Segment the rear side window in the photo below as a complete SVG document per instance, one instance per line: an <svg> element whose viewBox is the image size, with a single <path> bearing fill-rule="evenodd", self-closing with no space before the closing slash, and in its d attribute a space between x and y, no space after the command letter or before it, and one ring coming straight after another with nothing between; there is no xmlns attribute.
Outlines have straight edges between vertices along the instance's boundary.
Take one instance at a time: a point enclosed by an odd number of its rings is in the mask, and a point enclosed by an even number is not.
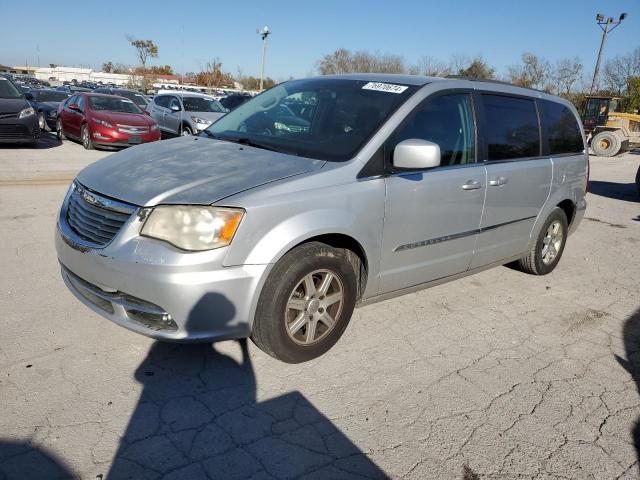
<svg viewBox="0 0 640 480"><path fill-rule="evenodd" d="M169 104L169 98L171 97L165 96L156 96L153 101L156 105L161 107L168 108Z"/></svg>
<svg viewBox="0 0 640 480"><path fill-rule="evenodd" d="M540 155L540 137L537 114L534 101L528 99L496 95L483 94L482 98L485 115L485 128L488 151L488 161L513 159L536 156Z"/></svg>
<svg viewBox="0 0 640 480"><path fill-rule="evenodd" d="M582 153L584 150L583 138L578 124L576 118L569 108L559 103L545 100L541 101L543 113L543 123L546 129L550 153L552 155L578 153Z"/></svg>

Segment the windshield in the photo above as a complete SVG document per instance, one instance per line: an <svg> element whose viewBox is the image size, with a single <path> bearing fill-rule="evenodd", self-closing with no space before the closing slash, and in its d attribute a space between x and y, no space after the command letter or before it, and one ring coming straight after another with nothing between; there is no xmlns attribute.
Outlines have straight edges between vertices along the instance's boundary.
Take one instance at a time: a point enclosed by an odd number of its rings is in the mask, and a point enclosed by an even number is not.
<svg viewBox="0 0 640 480"><path fill-rule="evenodd" d="M93 96L89 98L89 103L92 110L99 111L106 111L128 113L142 113L139 107L134 104L131 100L112 96Z"/></svg>
<svg viewBox="0 0 640 480"><path fill-rule="evenodd" d="M68 95L63 92L45 91L41 91L37 93L37 100L40 102L61 102L67 99Z"/></svg>
<svg viewBox="0 0 640 480"><path fill-rule="evenodd" d="M0 77L0 98L22 98L23 96L21 92L15 87L13 83L6 79L7 78Z"/></svg>
<svg viewBox="0 0 640 480"><path fill-rule="evenodd" d="M145 97L141 94L135 92L129 91L115 91L115 94L120 96L125 97L133 101L137 106L146 108L148 103Z"/></svg>
<svg viewBox="0 0 640 480"><path fill-rule="evenodd" d="M388 117L416 91L416 87L412 86L344 79L324 79L320 78L290 81L272 88L245 103L223 117L206 130L210 136L232 141L240 139L286 153L324 160L343 161L352 158L371 137Z"/></svg>
<svg viewBox="0 0 640 480"><path fill-rule="evenodd" d="M182 99L184 107L186 111L201 112L211 112L222 113L226 111L219 102L211 98L203 97L183 97Z"/></svg>

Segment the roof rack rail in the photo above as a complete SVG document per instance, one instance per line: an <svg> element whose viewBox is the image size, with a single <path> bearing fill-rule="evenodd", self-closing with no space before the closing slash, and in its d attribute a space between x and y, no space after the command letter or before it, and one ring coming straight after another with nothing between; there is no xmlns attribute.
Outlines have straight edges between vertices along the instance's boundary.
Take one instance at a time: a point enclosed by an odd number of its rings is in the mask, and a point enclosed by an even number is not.
<svg viewBox="0 0 640 480"><path fill-rule="evenodd" d="M472 77L461 75L448 75L444 78L453 79L458 79L479 82L493 83L521 88L543 93L549 93L542 90L529 87L522 86L514 84L510 82L500 80Z"/></svg>

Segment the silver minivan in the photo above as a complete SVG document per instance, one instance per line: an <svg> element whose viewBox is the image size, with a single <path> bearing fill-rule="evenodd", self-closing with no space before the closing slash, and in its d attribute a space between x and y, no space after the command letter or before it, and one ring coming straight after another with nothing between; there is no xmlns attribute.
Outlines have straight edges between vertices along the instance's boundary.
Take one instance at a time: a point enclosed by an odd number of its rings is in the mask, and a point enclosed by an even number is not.
<svg viewBox="0 0 640 480"><path fill-rule="evenodd" d="M72 183L60 211L55 244L66 285L85 305L116 323L141 334L167 341L210 341L249 337L265 352L288 363L307 361L324 353L341 337L356 307L452 280L495 266L513 263L525 272L541 276L552 271L560 260L569 234L575 230L584 215L589 163L585 141L575 108L565 100L537 91L489 81L408 76L362 74L312 78L286 82L266 91L215 122L200 135L147 144L112 155L85 168Z"/></svg>
<svg viewBox="0 0 640 480"><path fill-rule="evenodd" d="M186 136L196 134L207 128L220 117L224 116L227 111L220 103L212 97L195 93L161 93L155 96L147 108L149 115L157 122L161 132L173 136Z"/></svg>

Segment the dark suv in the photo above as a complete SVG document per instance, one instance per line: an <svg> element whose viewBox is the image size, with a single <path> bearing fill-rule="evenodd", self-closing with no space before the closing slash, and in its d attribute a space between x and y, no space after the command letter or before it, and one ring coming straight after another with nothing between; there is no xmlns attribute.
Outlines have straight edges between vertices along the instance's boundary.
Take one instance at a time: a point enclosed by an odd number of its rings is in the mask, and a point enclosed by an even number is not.
<svg viewBox="0 0 640 480"><path fill-rule="evenodd" d="M28 143L32 145L36 144L40 131L38 124L38 120L34 109L26 99L24 94L7 78L0 76L0 143Z"/></svg>

